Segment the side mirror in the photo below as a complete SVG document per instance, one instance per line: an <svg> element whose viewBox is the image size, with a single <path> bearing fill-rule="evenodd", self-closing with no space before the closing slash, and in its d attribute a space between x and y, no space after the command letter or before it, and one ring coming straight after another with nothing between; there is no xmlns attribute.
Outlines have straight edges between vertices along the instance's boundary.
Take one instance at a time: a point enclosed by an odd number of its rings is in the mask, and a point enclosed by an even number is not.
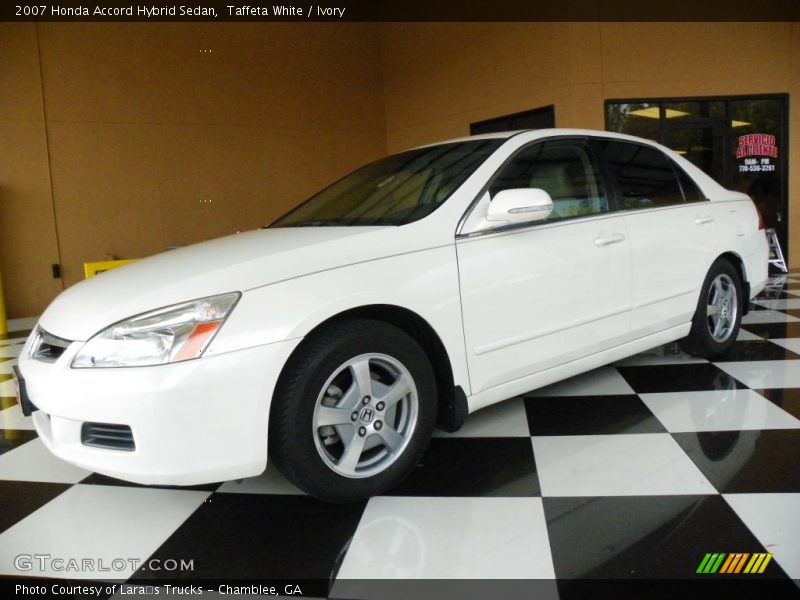
<svg viewBox="0 0 800 600"><path fill-rule="evenodd" d="M489 204L486 215L486 220L493 224L513 224L531 222L545 219L553 212L553 202L550 196L545 190L536 188L526 188L524 189L509 189L498 192Z"/></svg>

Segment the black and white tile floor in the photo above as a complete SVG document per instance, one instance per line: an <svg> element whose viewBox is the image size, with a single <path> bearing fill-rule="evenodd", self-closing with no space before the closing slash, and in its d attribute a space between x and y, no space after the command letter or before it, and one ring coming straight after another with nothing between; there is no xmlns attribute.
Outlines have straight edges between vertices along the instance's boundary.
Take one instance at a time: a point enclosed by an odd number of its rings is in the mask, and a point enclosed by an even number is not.
<svg viewBox="0 0 800 600"><path fill-rule="evenodd" d="M262 477L189 489L143 487L116 481L66 464L48 454L15 403L11 370L31 323L23 320L10 323L18 330L0 341L0 575L19 576L13 557L26 553L111 560L118 557L193 559L192 578L371 579L555 579L562 597L570 597L562 582L575 579L691 579L706 552L769 552L775 555L762 577L800 580L800 273L775 277L746 317L732 356L713 363L677 352L673 347L659 348L476 413L458 434L437 433L417 470L392 494L351 505L327 505L305 496L270 468ZM160 577L157 573L129 568L114 575L134 580ZM24 575L64 577L64 572L35 568ZM101 572L68 573L70 577L104 578Z"/></svg>

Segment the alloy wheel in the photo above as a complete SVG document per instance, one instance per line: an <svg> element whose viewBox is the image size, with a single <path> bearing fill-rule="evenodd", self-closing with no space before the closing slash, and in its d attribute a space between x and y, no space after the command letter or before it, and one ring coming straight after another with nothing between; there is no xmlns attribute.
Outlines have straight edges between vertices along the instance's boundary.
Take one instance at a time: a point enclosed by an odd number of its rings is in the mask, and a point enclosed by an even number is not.
<svg viewBox="0 0 800 600"><path fill-rule="evenodd" d="M417 391L413 378L407 368L395 358L384 354L370 353L353 357L338 367L328 379L317 397L312 420L312 428L315 445L326 466L342 476L353 478L371 477L385 471L404 451L413 435L416 426L419 406Z"/></svg>

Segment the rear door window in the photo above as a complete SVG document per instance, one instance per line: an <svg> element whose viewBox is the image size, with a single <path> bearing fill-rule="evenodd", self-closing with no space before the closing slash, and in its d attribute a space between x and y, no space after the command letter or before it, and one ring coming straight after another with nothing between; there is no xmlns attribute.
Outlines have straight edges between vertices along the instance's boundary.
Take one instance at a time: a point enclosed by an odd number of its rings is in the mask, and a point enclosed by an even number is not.
<svg viewBox="0 0 800 600"><path fill-rule="evenodd" d="M604 155L609 169L620 194L620 210L656 208L683 204L685 199L672 161L660 150L648 146L627 142L607 140L599 140L599 145Z"/></svg>

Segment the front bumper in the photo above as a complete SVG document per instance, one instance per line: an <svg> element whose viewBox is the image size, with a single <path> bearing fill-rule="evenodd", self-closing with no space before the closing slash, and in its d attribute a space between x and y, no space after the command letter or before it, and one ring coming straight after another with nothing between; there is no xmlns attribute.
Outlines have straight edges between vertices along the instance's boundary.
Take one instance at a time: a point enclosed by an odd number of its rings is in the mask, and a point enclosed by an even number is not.
<svg viewBox="0 0 800 600"><path fill-rule="evenodd" d="M20 356L19 364L31 402L39 409L33 413L34 425L42 441L53 454L75 465L106 475L142 484L191 485L241 478L260 474L266 468L268 417L273 391L282 367L300 339L265 345L178 363L148 367L73 369L69 366L83 342L72 343L58 360L52 363L32 359L27 356L27 344ZM132 452L83 445L80 430L85 422L129 425L136 446Z"/></svg>

